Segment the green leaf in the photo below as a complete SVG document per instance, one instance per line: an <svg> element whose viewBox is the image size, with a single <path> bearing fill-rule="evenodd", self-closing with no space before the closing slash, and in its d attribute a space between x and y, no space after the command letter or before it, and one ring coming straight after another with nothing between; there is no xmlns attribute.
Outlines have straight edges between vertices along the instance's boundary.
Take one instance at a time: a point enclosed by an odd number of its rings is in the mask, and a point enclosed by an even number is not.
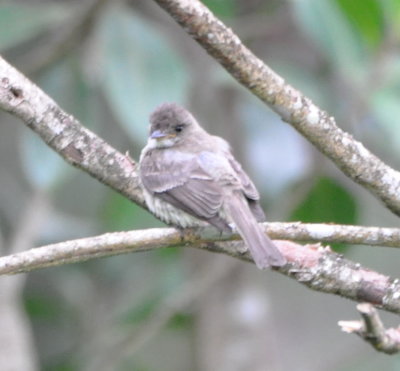
<svg viewBox="0 0 400 371"><path fill-rule="evenodd" d="M294 210L290 218L293 221L299 221L311 223L326 223L349 224L356 224L357 220L357 205L351 194L343 187L333 179L325 177L318 178L304 199Z"/></svg>
<svg viewBox="0 0 400 371"><path fill-rule="evenodd" d="M46 3L45 5L37 4L32 5L7 3L0 5L0 23L1 27L0 38L0 50L2 51L8 48L31 39L38 35L47 29L54 26L64 21L70 14L70 7L63 6L62 4L52 4Z"/></svg>
<svg viewBox="0 0 400 371"><path fill-rule="evenodd" d="M102 74L102 87L114 113L127 132L135 139L146 139L148 127L148 117L153 108L165 101L173 101L184 103L186 95L187 75L183 64L165 38L160 34L154 31L154 27L135 15L128 7L116 2L104 15L100 25L100 63Z"/></svg>
<svg viewBox="0 0 400 371"><path fill-rule="evenodd" d="M291 220L299 220L303 222L318 223L331 223L352 224L356 223L357 217L357 208L353 197L349 192L333 179L325 177L317 179L305 198L295 209L292 214Z"/></svg>
<svg viewBox="0 0 400 371"><path fill-rule="evenodd" d="M59 318L63 308L61 303L54 298L50 296L41 295L38 293L27 293L24 304L26 312L30 315L29 316L36 319L55 320Z"/></svg>
<svg viewBox="0 0 400 371"><path fill-rule="evenodd" d="M347 0L335 0L350 22L358 31L366 44L373 47L376 47L382 39L384 28L384 22L382 8L382 3L376 0L351 1Z"/></svg>
<svg viewBox="0 0 400 371"><path fill-rule="evenodd" d="M236 11L236 7L235 0L203 0L204 5L208 7L216 16L226 18L233 18L235 15Z"/></svg>

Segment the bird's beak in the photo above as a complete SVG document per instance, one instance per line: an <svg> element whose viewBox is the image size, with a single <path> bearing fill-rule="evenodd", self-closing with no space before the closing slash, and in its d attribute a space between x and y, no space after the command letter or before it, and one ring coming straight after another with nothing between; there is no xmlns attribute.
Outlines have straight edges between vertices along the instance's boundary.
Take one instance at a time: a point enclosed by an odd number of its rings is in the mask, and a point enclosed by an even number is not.
<svg viewBox="0 0 400 371"><path fill-rule="evenodd" d="M155 131L151 133L150 138L153 139L159 140L165 138L173 138L177 135L171 134L167 134L160 130L155 130Z"/></svg>
<svg viewBox="0 0 400 371"><path fill-rule="evenodd" d="M151 133L150 138L155 139L160 139L166 137L166 134L159 130L156 130Z"/></svg>

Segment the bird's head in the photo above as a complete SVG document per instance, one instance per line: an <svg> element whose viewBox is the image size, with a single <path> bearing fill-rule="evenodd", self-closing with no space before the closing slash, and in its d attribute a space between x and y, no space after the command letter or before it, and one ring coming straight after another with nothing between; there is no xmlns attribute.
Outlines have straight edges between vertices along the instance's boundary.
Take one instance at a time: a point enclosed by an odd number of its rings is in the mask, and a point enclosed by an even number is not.
<svg viewBox="0 0 400 371"><path fill-rule="evenodd" d="M188 137L195 135L196 130L200 130L200 127L192 115L184 108L174 103L164 103L157 107L150 117L150 125L149 142L153 148L165 148L174 146L183 141Z"/></svg>

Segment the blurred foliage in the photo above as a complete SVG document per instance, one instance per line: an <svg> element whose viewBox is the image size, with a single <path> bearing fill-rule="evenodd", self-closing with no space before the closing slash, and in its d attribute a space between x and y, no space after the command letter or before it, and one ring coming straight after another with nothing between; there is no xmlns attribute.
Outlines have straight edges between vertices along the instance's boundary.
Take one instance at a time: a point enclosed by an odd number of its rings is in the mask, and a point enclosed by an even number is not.
<svg viewBox="0 0 400 371"><path fill-rule="evenodd" d="M66 111L71 113L89 127L96 127L95 122L92 118L91 91L76 56L72 56L66 58L55 64L48 67L39 77L39 85L45 87L45 91L57 102L63 102L63 107ZM61 182L65 181L66 177L72 173L72 169L64 161L62 158L48 147L43 145L43 141L40 138L27 131L22 132L21 149L21 162L29 182L35 187L42 189L50 189Z"/></svg>
<svg viewBox="0 0 400 371"><path fill-rule="evenodd" d="M128 312L123 320L129 323L140 323L149 319L153 314L156 308L160 305L161 301L159 296L153 297L143 300L134 307Z"/></svg>
<svg viewBox="0 0 400 371"><path fill-rule="evenodd" d="M349 224L357 224L357 206L353 196L343 187L334 180L329 178L322 177L316 180L304 199L293 211L291 220L295 220L312 223L326 223Z"/></svg>
<svg viewBox="0 0 400 371"><path fill-rule="evenodd" d="M337 3L331 0L322 0L318 1L310 0L305 0L299 1L293 0L294 9L299 23L305 31L316 44L333 68L338 69L340 73L344 74L350 78L354 78L358 82L365 78L365 72L367 59L367 53L365 46L362 42L362 35L343 15Z"/></svg>
<svg viewBox="0 0 400 371"><path fill-rule="evenodd" d="M322 177L315 180L313 185L308 192L303 200L294 208L290 220L313 223L326 223L347 224L352 225L357 224L358 220L357 204L352 194L333 179ZM338 244L330 244L336 250L343 251L342 245Z"/></svg>
<svg viewBox="0 0 400 371"><path fill-rule="evenodd" d="M162 101L176 101L204 111L200 121L214 120L211 112L220 110L222 118L236 109L245 130L240 132L246 167L253 174L264 200L274 200L268 212L269 220L277 219L350 224L368 222L380 225L387 221L387 212L369 204L363 193L350 190L341 173L315 152L307 142L229 77L220 78L221 67L198 49L194 42L183 42L183 31L151 2L110 2L97 15L91 28L57 59L30 76L61 106L122 152L128 151L136 159L146 139L148 115ZM203 0L204 4L236 30L242 32L247 45L293 85L303 91L338 119L338 124L394 166L399 164L400 133L397 122L400 115L400 0L275 0L268 2L253 0ZM160 305L190 278L194 263L185 259L182 249L166 249L155 252L129 255L33 273L29 277L25 295L25 309L32 322L42 370L85 370L93 357L108 355L101 340L106 337L112 344L114 333L121 325L128 331L152 319ZM0 148L0 171L8 176L0 176L0 200L11 198L6 191L13 190L13 203L23 210L23 201L31 188L46 190L57 205L39 237L38 245L48 242L49 230L54 240L119 230L163 226L145 211L66 164L29 131L21 128L16 135L16 143L3 139ZM0 52L17 67L30 55L43 47L51 48L54 41L81 14L79 1L0 1ZM182 339L158 340L157 350L120 361L115 370L187 370L197 355L190 346L196 321L196 312L178 311L165 330L170 335L182 330ZM345 359L349 365L335 369L362 370L375 354L368 350L334 354L337 359ZM157 362L156 356L166 345L176 347L176 356ZM227 104L221 95L227 85L233 88L237 104ZM309 358L313 360L316 345L326 340L315 335L315 342L310 336ZM396 360L386 358L375 368L396 369ZM293 327L279 324L282 337L292 338ZM312 369L305 364L299 366L294 357L284 357L283 364L292 369L291 359L302 369ZM17 193L17 187L9 186L10 179L27 189L24 197ZM64 232L58 232L55 221L64 223ZM296 350L285 346L280 347L290 354ZM306 312L316 313L311 306ZM310 326L315 327L314 314ZM5 218L15 220L14 214Z"/></svg>
<svg viewBox="0 0 400 371"><path fill-rule="evenodd" d="M115 193L108 193L101 206L101 214L105 229L110 231L119 230L130 230L133 222L137 227L135 228L143 228L149 225L153 225L155 227L160 227L165 225L149 213L145 213L141 207L132 203L132 202L123 197L119 194Z"/></svg>
<svg viewBox="0 0 400 371"><path fill-rule="evenodd" d="M48 293L34 293L34 295L27 293L25 300L25 308L27 312L31 317L36 319L41 318L46 319L46 321L57 320L59 316L63 311L63 309L59 301L55 301L53 297L48 295Z"/></svg>
<svg viewBox="0 0 400 371"><path fill-rule="evenodd" d="M384 35L384 28L383 10L379 0L366 0L362 2L355 1L337 0L337 2L341 8L341 10L349 20L353 27L355 27L366 44L372 47L378 47Z"/></svg>
<svg viewBox="0 0 400 371"><path fill-rule="evenodd" d="M366 44L374 48L379 46L384 36L384 24L383 11L381 1L377 0L351 1L345 0L337 0L337 2L340 7L342 12L348 19L352 25L357 31Z"/></svg>
<svg viewBox="0 0 400 371"><path fill-rule="evenodd" d="M3 4L0 4L0 23L1 27L0 38L0 50L4 50L29 40L39 35L51 27L56 27L59 23L64 21L68 16L72 9L62 4L53 4L39 5L21 4L3 1Z"/></svg>
<svg viewBox="0 0 400 371"><path fill-rule="evenodd" d="M185 66L175 53L171 52L171 45L161 34L153 31L151 26L137 16L126 7L118 3L103 15L97 31L99 35L98 43L101 50L99 64L101 65L102 87L113 111L128 134L132 135L132 139L145 137L147 133L147 122L149 113L159 104L166 99L179 102L183 105L186 94L186 84L187 76Z"/></svg>
<svg viewBox="0 0 400 371"><path fill-rule="evenodd" d="M187 328L192 325L193 325L193 316L186 313L176 313L171 319L168 324L170 328L179 329L183 328L183 329Z"/></svg>
<svg viewBox="0 0 400 371"><path fill-rule="evenodd" d="M234 18L236 11L237 6L236 5L236 1L234 0L204 0L203 2L213 13L219 17L226 18Z"/></svg>

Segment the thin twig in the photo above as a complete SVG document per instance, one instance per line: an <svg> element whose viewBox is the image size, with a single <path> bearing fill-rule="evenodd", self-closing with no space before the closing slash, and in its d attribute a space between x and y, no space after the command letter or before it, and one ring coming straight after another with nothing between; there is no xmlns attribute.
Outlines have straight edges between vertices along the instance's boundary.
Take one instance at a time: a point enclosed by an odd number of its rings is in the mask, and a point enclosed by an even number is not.
<svg viewBox="0 0 400 371"><path fill-rule="evenodd" d="M170 228L149 229L124 232L109 233L98 236L66 241L29 250L18 253L0 257L0 275L26 272L47 267L86 261L86 260L101 257L122 254L131 252L151 250L158 247L166 247L174 245L182 245L191 243L214 242L225 240L237 240L239 235L221 236L212 228L205 228L195 233L191 230L184 233L178 233L176 229ZM307 224L294 222L296 223L263 223L264 230L272 237L276 239L316 242L338 242L350 244L380 245L381 246L400 247L400 229L392 228L365 227L346 225L322 224Z"/></svg>
<svg viewBox="0 0 400 371"><path fill-rule="evenodd" d="M138 230L103 234L98 236L66 241L0 257L0 275L26 272L47 267L86 261L90 259L133 252L151 250L158 247L166 247L174 245L186 245L190 243L227 241L239 239L239 235L225 236L218 235L213 228L206 228L197 231L189 230L183 233L171 228ZM264 230L272 237L276 239L316 242L338 242L350 244L356 244L377 245L395 247L400 247L400 229L338 225L334 225L294 223L276 223L263 223ZM242 257L240 252L234 257Z"/></svg>
<svg viewBox="0 0 400 371"><path fill-rule="evenodd" d="M362 303L356 306L362 317L362 321L339 321L339 325L344 332L356 334L369 343L378 351L388 354L394 354L400 352L400 327L385 329L377 311L370 303Z"/></svg>

